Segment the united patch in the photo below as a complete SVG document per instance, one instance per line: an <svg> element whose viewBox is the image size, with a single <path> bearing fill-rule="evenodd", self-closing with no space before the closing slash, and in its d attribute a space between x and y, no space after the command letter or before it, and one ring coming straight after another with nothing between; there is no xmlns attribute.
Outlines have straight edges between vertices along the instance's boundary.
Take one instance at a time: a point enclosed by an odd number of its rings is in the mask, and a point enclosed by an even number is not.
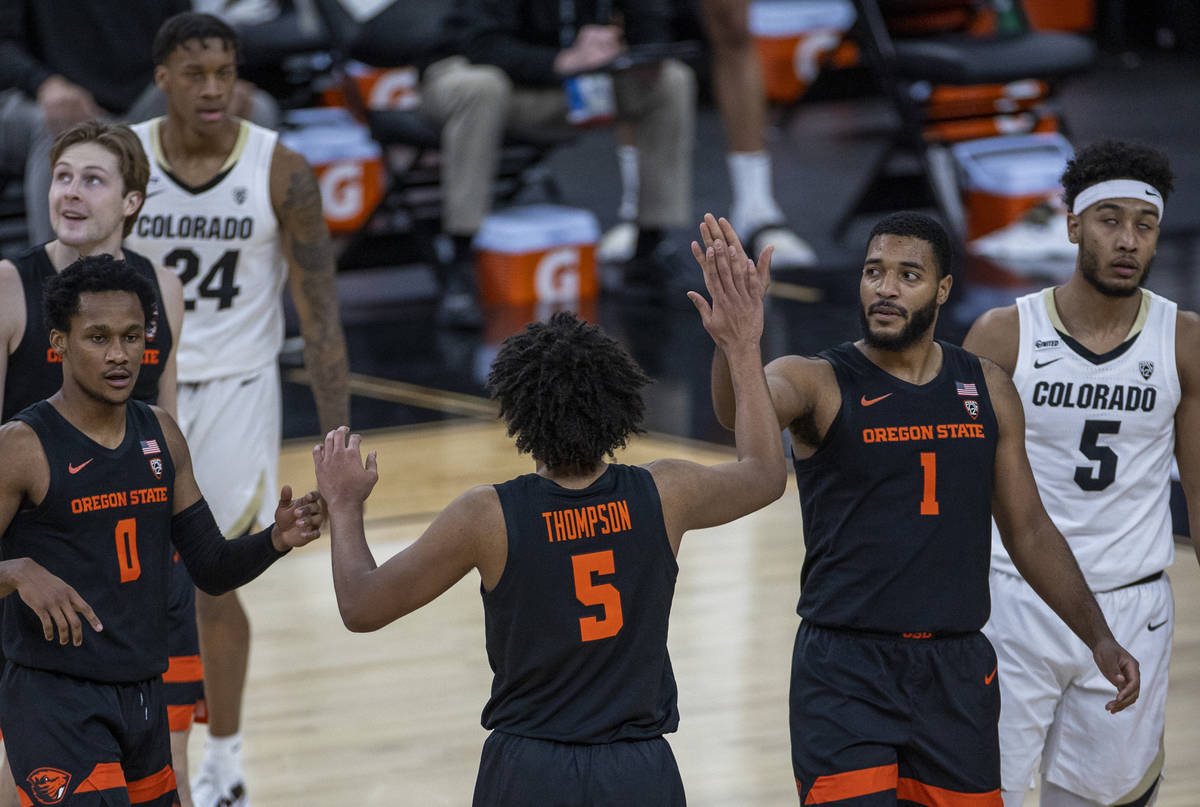
<svg viewBox="0 0 1200 807"><path fill-rule="evenodd" d="M963 400L964 407L966 411L973 420L978 418L979 413L979 405L977 401L973 399Z"/></svg>
<svg viewBox="0 0 1200 807"><path fill-rule="evenodd" d="M1138 366L1140 373L1144 380L1149 380L1154 370L1154 361L1145 360L1143 361L1139 361Z"/></svg>
<svg viewBox="0 0 1200 807"><path fill-rule="evenodd" d="M149 460L149 465L152 471L155 475L157 479L161 479L163 471L163 463L161 458L154 458Z"/></svg>
<svg viewBox="0 0 1200 807"><path fill-rule="evenodd" d="M61 803L66 797L71 779L71 775L66 771L50 767L39 767L30 773L26 779L30 792L35 800L40 804L52 805Z"/></svg>

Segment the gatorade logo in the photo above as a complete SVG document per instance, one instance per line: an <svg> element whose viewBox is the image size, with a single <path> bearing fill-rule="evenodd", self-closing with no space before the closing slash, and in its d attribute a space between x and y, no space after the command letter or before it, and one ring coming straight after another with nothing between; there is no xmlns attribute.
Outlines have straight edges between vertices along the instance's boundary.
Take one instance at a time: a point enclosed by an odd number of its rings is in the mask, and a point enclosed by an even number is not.
<svg viewBox="0 0 1200 807"><path fill-rule="evenodd" d="M842 37L842 33L835 29L820 29L805 33L800 38L794 52L793 67L796 77L806 84L811 84L817 77L820 71L822 57L840 44Z"/></svg>
<svg viewBox="0 0 1200 807"><path fill-rule="evenodd" d="M341 221L354 218L362 211L364 200L364 190L363 186L364 170L362 163L354 160L343 160L334 163L325 168L320 177L319 182L325 217L333 221Z"/></svg>
<svg viewBox="0 0 1200 807"><path fill-rule="evenodd" d="M398 68L385 71L373 84L370 90L367 106L372 109L404 109L413 107L417 104L416 89L416 71L411 68Z"/></svg>
<svg viewBox="0 0 1200 807"><path fill-rule="evenodd" d="M562 247L550 251L543 256L537 265L534 275L534 289L537 300L543 302L564 302L578 299L580 295L581 280L580 255L577 247Z"/></svg>

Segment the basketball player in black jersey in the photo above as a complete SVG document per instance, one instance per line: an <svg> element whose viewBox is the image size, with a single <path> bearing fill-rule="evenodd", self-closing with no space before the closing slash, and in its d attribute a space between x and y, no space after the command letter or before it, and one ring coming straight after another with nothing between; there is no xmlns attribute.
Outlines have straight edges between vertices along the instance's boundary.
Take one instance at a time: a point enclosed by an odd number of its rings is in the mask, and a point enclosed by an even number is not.
<svg viewBox="0 0 1200 807"><path fill-rule="evenodd" d="M177 803L161 677L167 666L166 604L170 558L177 550L198 586L221 592L254 578L286 551L317 538L323 514L315 492L293 502L289 487L283 488L275 526L230 543L221 536L192 476L188 449L173 419L162 410L131 400L156 302L152 284L122 262L107 255L80 259L47 282L45 305L51 347L62 360L62 387L50 398L23 410L0 431L0 525L3 529L0 596L16 593L3 608L2 638L8 662L0 683L0 724L23 804L144 804L168 806Z"/></svg>
<svg viewBox="0 0 1200 807"><path fill-rule="evenodd" d="M666 647L668 617L678 568L674 559L685 531L726 523L779 498L786 480L782 448L761 369L762 287L771 254L763 255L761 276L750 261L731 261L725 244L717 241L704 257L705 280L712 296L711 307L697 292L689 292L707 330L729 358L733 389L739 405L735 429L739 460L710 468L681 460L663 460L637 467L605 462L639 427L644 408L639 389L650 380L615 341L565 311L508 339L493 364L489 383L518 450L532 454L537 471L499 485L475 487L451 503L413 545L377 568L363 533L362 507L377 478L375 454L361 460L358 436L339 428L314 450L318 484L330 507L334 584L343 622L353 631L373 631L430 602L474 568L481 577L489 661L495 674L482 724L493 731L484 745L474 805L683 805L684 793L674 758L662 735L677 727L676 688Z"/></svg>
<svg viewBox="0 0 1200 807"><path fill-rule="evenodd" d="M49 206L56 239L0 264L0 423L6 422L22 409L55 393L62 384L61 364L51 348L42 314L43 286L48 279L83 255L111 254L123 260L155 285L158 311L153 328L147 332L147 349L132 397L148 403L156 403L175 416L176 382L174 344L178 337L183 314L182 287L173 273L153 266L146 258L121 246L122 238L133 226L145 192L150 165L136 135L125 125L86 121L60 134L51 145ZM199 659L192 588L181 569L172 570L182 578L173 590L171 615L172 659ZM186 785L186 727L203 688L198 670L186 681L167 684L177 770ZM0 807L17 807L16 793L6 767L0 774ZM185 795L182 807L191 807ZM188 669L177 662L174 669Z"/></svg>
<svg viewBox="0 0 1200 807"><path fill-rule="evenodd" d="M806 552L798 611L803 618L794 647L791 695L792 755L800 801L860 807L897 804L1001 806L997 725L999 707L995 654L980 630L987 619L991 519L993 513L1012 557L1030 584L1092 651L1097 667L1119 691L1106 707L1115 713L1133 703L1139 692L1138 662L1116 643L1067 545L1042 507L1025 452L1023 412L1012 383L1000 367L932 337L937 315L951 288L949 238L936 220L906 212L884 218L872 229L859 285L863 337L809 358L792 355L773 360L765 369L778 426L789 429L802 508ZM731 425L739 407L730 392L729 362L718 345L712 370L714 407L721 422ZM720 239L742 250L729 222L707 216L700 230L706 245Z"/></svg>

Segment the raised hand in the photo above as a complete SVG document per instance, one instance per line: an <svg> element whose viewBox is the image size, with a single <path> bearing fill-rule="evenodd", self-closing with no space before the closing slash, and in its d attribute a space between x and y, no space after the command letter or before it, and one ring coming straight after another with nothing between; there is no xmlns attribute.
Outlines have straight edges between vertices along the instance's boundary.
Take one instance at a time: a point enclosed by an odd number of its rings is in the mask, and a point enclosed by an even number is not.
<svg viewBox="0 0 1200 807"><path fill-rule="evenodd" d="M378 479L376 452L369 452L364 463L360 452L361 435L350 433L348 427L343 426L328 433L324 442L314 447L314 462L319 491L333 508L346 504L360 504L368 498Z"/></svg>
<svg viewBox="0 0 1200 807"><path fill-rule="evenodd" d="M702 234L712 238L703 250L697 242L692 242L692 253L702 270L706 287L712 300L711 304L699 293L692 291L687 294L700 314L702 323L719 347L726 348L737 343L758 343L763 330L763 301L765 283L769 282L770 248L765 249L758 266L749 260L740 246L727 243L721 235L714 236L702 230Z"/></svg>
<svg viewBox="0 0 1200 807"><path fill-rule="evenodd" d="M704 218L699 227L703 244L705 248L712 246L715 240L719 238L732 248L734 258L739 260L743 259L750 260L736 232L728 220L723 217L718 219L711 214L705 214ZM769 275L770 257L774 249L764 249L755 266L761 284L762 294L765 295L769 282Z"/></svg>
<svg viewBox="0 0 1200 807"><path fill-rule="evenodd" d="M13 575L18 593L22 600L37 616L41 622L46 641L53 641L56 627L60 646L69 643L79 647L83 639L83 628L81 614L95 632L103 631L103 625L85 600L78 594L74 588L28 557L12 561L19 565Z"/></svg>
<svg viewBox="0 0 1200 807"><path fill-rule="evenodd" d="M324 503L317 491L311 491L299 499L293 500L291 486L285 484L281 489L279 502L275 514L275 528L272 533L272 540L277 550L281 551L306 545L319 537L325 514Z"/></svg>

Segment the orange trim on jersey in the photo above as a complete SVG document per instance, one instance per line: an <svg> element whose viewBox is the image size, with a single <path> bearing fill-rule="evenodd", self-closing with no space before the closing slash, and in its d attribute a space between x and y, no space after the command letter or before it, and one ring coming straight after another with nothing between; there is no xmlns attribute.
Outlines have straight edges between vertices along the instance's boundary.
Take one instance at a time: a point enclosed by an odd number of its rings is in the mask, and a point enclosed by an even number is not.
<svg viewBox="0 0 1200 807"><path fill-rule="evenodd" d="M820 804L858 797L888 790L896 790L898 778L898 764L872 767L831 775L819 776L809 791L804 804Z"/></svg>
<svg viewBox="0 0 1200 807"><path fill-rule="evenodd" d="M160 798L176 789L176 779L172 767L168 765L155 774L129 783L128 790L131 804L145 803Z"/></svg>
<svg viewBox="0 0 1200 807"><path fill-rule="evenodd" d="M168 670L163 673L162 680L166 683L190 683L203 681L203 666L199 655L191 655L187 656L170 656Z"/></svg>
<svg viewBox="0 0 1200 807"><path fill-rule="evenodd" d="M20 786L16 788L20 807L33 807L33 803L31 799Z"/></svg>
<svg viewBox="0 0 1200 807"><path fill-rule="evenodd" d="M121 763L112 762L97 764L87 778L73 792L95 792L110 789L127 787Z"/></svg>
<svg viewBox="0 0 1200 807"><path fill-rule="evenodd" d="M972 793L953 791L926 784L910 778L899 778L897 788L897 799L911 801L926 807L1004 807L1000 789L982 793Z"/></svg>
<svg viewBox="0 0 1200 807"><path fill-rule="evenodd" d="M176 732L187 731L192 725L195 713L195 705L168 705L167 708L169 728L170 732Z"/></svg>

